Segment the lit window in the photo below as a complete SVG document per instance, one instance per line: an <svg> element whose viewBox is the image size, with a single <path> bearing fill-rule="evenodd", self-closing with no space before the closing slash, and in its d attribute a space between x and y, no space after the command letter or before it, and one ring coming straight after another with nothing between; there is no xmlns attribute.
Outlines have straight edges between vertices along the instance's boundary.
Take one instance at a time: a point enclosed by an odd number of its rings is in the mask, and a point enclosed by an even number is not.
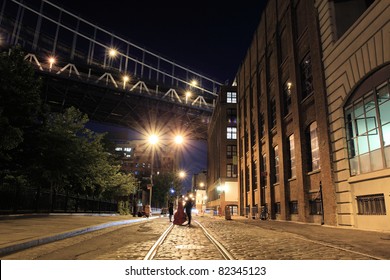
<svg viewBox="0 0 390 280"><path fill-rule="evenodd" d="M284 86L283 87L284 106L284 114L285 116L291 113L292 112L291 95L291 82L285 82Z"/></svg>
<svg viewBox="0 0 390 280"><path fill-rule="evenodd" d="M289 138L289 146L290 154L289 152L290 170L290 178L292 178L296 177L296 169L295 154L294 137L293 133Z"/></svg>
<svg viewBox="0 0 390 280"><path fill-rule="evenodd" d="M345 115L348 152L351 175L355 175L374 171L390 167L390 98L389 83L385 82L362 96L350 101L345 108Z"/></svg>
<svg viewBox="0 0 390 280"><path fill-rule="evenodd" d="M308 156L308 171L314 171L320 169L320 157L319 150L318 137L317 122L313 122L309 127L307 133L308 143L310 144L310 148Z"/></svg>
<svg viewBox="0 0 390 280"><path fill-rule="evenodd" d="M237 93L235 92L227 92L227 103L237 103Z"/></svg>
<svg viewBox="0 0 390 280"><path fill-rule="evenodd" d="M237 128L235 127L227 127L227 139L237 139Z"/></svg>

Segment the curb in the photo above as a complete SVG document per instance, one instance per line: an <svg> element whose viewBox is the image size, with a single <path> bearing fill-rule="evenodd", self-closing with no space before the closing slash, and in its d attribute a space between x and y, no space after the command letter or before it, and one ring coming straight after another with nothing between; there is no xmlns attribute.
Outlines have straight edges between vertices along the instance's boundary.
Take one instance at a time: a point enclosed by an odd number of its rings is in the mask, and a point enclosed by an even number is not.
<svg viewBox="0 0 390 280"><path fill-rule="evenodd" d="M47 236L20 243L12 245L7 246L0 248L0 256L4 256L15 252L37 246L68 238L87 233L103 229L110 227L123 225L142 222L146 222L152 219L159 218L160 216L153 216L149 218L136 219L117 221L87 227L69 231L57 234L51 236Z"/></svg>

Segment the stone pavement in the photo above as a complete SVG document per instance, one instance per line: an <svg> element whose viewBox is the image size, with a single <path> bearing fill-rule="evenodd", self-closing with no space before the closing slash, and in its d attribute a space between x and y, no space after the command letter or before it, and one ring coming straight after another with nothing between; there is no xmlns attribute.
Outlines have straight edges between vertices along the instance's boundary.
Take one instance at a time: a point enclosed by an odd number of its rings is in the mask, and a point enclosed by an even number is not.
<svg viewBox="0 0 390 280"><path fill-rule="evenodd" d="M220 217L203 217L197 216L193 217L200 222L238 259L248 260L255 259L345 259L385 259L390 260L390 233L337 228L333 227L291 222L253 220L235 216L228 221ZM32 215L0 218L0 256L18 250L103 228L132 223L137 223L154 220L143 218L135 218L131 216L77 215ZM195 224L190 227L176 226L155 257L158 259L222 259L201 233L201 229Z"/></svg>

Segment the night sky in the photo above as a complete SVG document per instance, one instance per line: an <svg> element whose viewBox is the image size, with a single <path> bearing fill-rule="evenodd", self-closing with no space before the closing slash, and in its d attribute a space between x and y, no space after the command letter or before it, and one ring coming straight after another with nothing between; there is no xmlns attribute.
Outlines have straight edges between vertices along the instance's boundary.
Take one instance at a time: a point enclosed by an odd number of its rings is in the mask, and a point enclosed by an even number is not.
<svg viewBox="0 0 390 280"><path fill-rule="evenodd" d="M201 0L195 1L150 1L146 0L138 1L113 0L107 1L85 0L69 0L65 1L51 0L57 2L66 9L138 45L196 71L224 83L227 79L232 82L240 64L252 39L255 30L259 22L261 13L265 0L251 1L244 1L246 5L237 2Z"/></svg>
<svg viewBox="0 0 390 280"><path fill-rule="evenodd" d="M61 1L51 0L55 3L59 3L62 7L103 28L159 55L223 83L227 81L232 82L250 44L255 30L260 20L261 13L266 1L245 1L246 6L236 2L203 0L193 1L133 1L115 0L107 1L85 0L73 0ZM189 174L185 185L187 189L191 184L191 175L207 168L207 142L192 141L186 144L181 165ZM94 130L106 131L114 128L109 126L99 126L93 125ZM126 130L115 128L118 131L130 138L133 137Z"/></svg>

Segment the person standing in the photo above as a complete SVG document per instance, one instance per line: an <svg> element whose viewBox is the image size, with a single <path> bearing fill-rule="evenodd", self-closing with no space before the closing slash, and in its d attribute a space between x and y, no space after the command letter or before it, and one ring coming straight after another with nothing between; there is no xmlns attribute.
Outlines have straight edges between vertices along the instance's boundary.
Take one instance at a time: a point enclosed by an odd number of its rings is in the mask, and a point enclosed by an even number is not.
<svg viewBox="0 0 390 280"><path fill-rule="evenodd" d="M192 213L192 208L193 206L192 199L190 198L186 201L185 206L184 206L188 221L187 225L189 226L191 225Z"/></svg>
<svg viewBox="0 0 390 280"><path fill-rule="evenodd" d="M169 221L172 222L173 210L173 203L171 202L170 201L168 206L169 216Z"/></svg>

